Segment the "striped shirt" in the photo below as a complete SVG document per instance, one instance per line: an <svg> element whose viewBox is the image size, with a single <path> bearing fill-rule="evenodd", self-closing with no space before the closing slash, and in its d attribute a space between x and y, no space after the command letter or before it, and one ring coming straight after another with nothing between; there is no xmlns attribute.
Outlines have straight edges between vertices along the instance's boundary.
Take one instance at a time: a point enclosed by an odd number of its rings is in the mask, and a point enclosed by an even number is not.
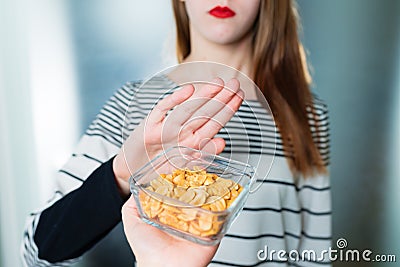
<svg viewBox="0 0 400 267"><path fill-rule="evenodd" d="M325 175L317 175L311 178L294 177L285 158L281 139L272 117L259 102L254 101L244 101L236 114L225 126L218 135L226 140L226 146L221 155L253 165L257 170L257 181L243 209L223 239L217 252L210 266L331 266L328 256L322 252L331 246L331 194L329 177ZM29 216L22 246L23 259L26 266L67 266L77 259L70 259L56 263L51 263L44 259L40 259L38 247L34 240L35 232L42 212L73 191L80 188L86 179L99 167L117 154L123 142L141 121L145 118L152 108L161 98L175 90L176 84L164 76L157 76L143 84L139 82L129 82L122 87L109 99L83 136L73 154L57 175L57 186L54 197L46 206ZM327 106L315 96L312 103L314 108L308 110L309 122L314 139L326 164L329 165L329 128ZM313 250L316 257L309 256L301 260L293 260L297 253L301 256L303 251ZM287 253L278 255L280 250ZM319 132L314 131L319 126Z"/></svg>

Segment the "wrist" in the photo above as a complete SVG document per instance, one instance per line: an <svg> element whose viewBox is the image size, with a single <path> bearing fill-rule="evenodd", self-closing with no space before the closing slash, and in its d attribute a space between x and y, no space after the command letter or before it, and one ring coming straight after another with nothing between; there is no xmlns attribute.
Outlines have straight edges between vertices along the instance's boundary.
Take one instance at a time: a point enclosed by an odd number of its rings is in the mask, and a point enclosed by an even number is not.
<svg viewBox="0 0 400 267"><path fill-rule="evenodd" d="M113 164L114 179L117 186L119 192L122 198L126 198L130 194L129 177L130 177L129 170L124 172L118 157L120 156L118 154L113 160Z"/></svg>
<svg viewBox="0 0 400 267"><path fill-rule="evenodd" d="M128 180L130 176L131 175L130 170L124 157L122 153L120 151L115 157L113 161L113 170L116 177L116 178L128 181Z"/></svg>
<svg viewBox="0 0 400 267"><path fill-rule="evenodd" d="M122 149L119 154L118 153L113 160L113 170L115 178L115 181L118 187L120 193L122 197L127 197L130 193L129 179L131 175L152 158L151 154L155 156L156 152L151 153L143 149L131 149L137 155L146 155L143 157L138 157L133 160L133 154L125 155ZM140 153L135 151L143 151L144 151ZM129 166L128 164L129 161Z"/></svg>

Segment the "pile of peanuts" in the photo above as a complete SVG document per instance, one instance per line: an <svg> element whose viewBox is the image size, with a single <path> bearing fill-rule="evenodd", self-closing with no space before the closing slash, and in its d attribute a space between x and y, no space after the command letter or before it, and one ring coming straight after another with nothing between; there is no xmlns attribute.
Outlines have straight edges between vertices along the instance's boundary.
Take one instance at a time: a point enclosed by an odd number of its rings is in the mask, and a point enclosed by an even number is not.
<svg viewBox="0 0 400 267"><path fill-rule="evenodd" d="M194 170L184 169L177 169L171 174L162 174L157 178L152 180L146 189L157 193L161 195L176 199L190 205L173 205L165 203L161 200L143 191L140 191L139 198L143 210L146 215L153 220L172 227L179 230L203 237L209 237L218 233L224 221L216 214L208 212L200 212L192 206L200 207L206 210L215 211L222 211L228 208L243 189L241 185L230 180L219 177L215 174L210 173L195 167Z"/></svg>

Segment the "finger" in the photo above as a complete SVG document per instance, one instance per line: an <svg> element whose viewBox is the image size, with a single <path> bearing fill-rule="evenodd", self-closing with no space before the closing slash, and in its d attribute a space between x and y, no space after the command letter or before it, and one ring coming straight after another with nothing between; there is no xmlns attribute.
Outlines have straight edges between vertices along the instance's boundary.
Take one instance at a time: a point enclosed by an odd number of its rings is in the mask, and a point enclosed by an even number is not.
<svg viewBox="0 0 400 267"><path fill-rule="evenodd" d="M132 195L127 202L123 205L122 210L122 215L123 229L128 242L130 245L134 253L139 254L137 253L140 248L139 242L143 242L146 238L155 239L159 236L165 235L165 233L158 229L142 221L139 216L134 197ZM146 241L142 245L146 246Z"/></svg>
<svg viewBox="0 0 400 267"><path fill-rule="evenodd" d="M212 99L206 103L194 113L185 126L189 131L194 132L199 128L205 124L210 118L212 118L229 103L232 98L236 95L240 88L240 82L236 79L231 79L221 91Z"/></svg>
<svg viewBox="0 0 400 267"><path fill-rule="evenodd" d="M169 110L182 103L192 96L194 92L194 88L193 85L185 85L183 88L176 91L172 94L166 97L160 101L158 103L153 109L150 113L148 117L148 122L157 123L162 121Z"/></svg>
<svg viewBox="0 0 400 267"><path fill-rule="evenodd" d="M206 122L202 127L198 129L195 133L201 140L201 137L212 137L216 135L222 128L232 117L239 108L244 98L244 94L242 90L240 90L224 108L219 111L214 117Z"/></svg>
<svg viewBox="0 0 400 267"><path fill-rule="evenodd" d="M142 221L139 218L139 216L135 200L132 194L130 197L125 203L122 208L122 220L124 224L124 226L126 225L130 227L130 228L136 224L137 223Z"/></svg>
<svg viewBox="0 0 400 267"><path fill-rule="evenodd" d="M224 88L224 84L223 80L219 78L215 78L211 83L200 86L196 91L191 98L190 98L184 103L180 105L170 114L172 119L175 124L182 125L189 119L190 119L195 112L212 99Z"/></svg>
<svg viewBox="0 0 400 267"><path fill-rule="evenodd" d="M137 208L135 199L132 194L131 196L123 206L121 211L122 213L122 219L124 232L128 241L132 246L136 241L141 239L143 235L145 235L146 231L154 231L153 226L147 224L143 221L141 219Z"/></svg>
<svg viewBox="0 0 400 267"><path fill-rule="evenodd" d="M224 149L226 145L225 139L217 137L219 138L208 139L208 141L200 145L200 150L204 151L211 154L217 155L221 153Z"/></svg>

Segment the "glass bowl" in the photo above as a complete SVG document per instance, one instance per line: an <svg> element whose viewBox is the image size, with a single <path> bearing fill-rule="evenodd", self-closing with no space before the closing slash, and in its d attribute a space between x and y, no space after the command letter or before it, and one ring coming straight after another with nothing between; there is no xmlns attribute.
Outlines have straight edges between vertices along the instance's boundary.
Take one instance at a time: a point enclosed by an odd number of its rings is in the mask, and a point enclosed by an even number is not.
<svg viewBox="0 0 400 267"><path fill-rule="evenodd" d="M204 245L213 245L218 244L243 207L254 180L255 169L247 164L186 147L177 146L168 149L149 162L130 177L130 189L135 199L139 213L143 221L178 237ZM165 194L155 192L154 186L161 178L177 170L190 172L194 170L199 171L203 170L214 177L225 178L220 180L228 183L232 190L226 195L220 197L208 198L210 203L204 203L200 205L190 204ZM216 207L221 203L227 203L224 209L209 209L209 207ZM177 190L174 186L166 182L169 190ZM237 192L233 199L233 191ZM198 187L204 189L204 185Z"/></svg>

